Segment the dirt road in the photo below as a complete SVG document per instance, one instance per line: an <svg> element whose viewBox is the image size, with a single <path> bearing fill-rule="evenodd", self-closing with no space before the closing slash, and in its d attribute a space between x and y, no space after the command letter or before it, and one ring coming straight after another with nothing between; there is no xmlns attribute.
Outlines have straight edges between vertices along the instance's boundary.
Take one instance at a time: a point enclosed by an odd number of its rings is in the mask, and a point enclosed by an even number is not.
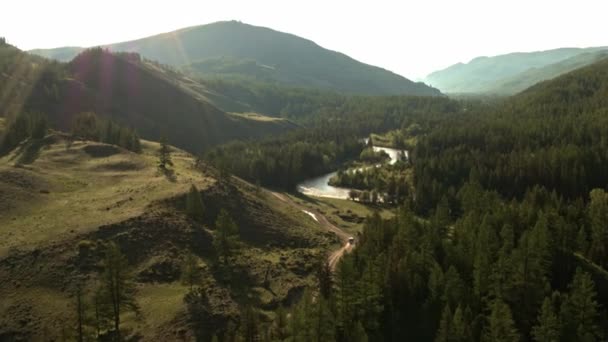
<svg viewBox="0 0 608 342"><path fill-rule="evenodd" d="M332 252L328 257L328 261L331 269L335 270L338 262L346 253L352 250L356 246L348 242L350 235L330 222L325 216L315 210L313 210L297 203L287 196L276 192L271 192L271 194L280 200L291 205L312 216L317 222L328 230L336 234L344 244L341 248Z"/></svg>

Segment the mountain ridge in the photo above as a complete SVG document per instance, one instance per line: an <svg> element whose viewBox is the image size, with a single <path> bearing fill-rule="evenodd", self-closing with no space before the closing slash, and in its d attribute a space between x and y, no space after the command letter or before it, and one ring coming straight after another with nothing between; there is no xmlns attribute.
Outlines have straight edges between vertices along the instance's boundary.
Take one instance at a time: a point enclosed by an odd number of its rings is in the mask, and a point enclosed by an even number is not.
<svg viewBox="0 0 608 342"><path fill-rule="evenodd" d="M388 70L360 62L342 53L324 48L311 40L287 33L234 21L223 21L204 25L194 26L130 41L104 45L102 46L113 51L136 52L145 57L173 67L182 68L197 76L203 77L210 76L244 77L290 85L320 88L355 94L384 95L407 95L440 96L440 91L419 82L415 82ZM229 69L217 74L199 66L201 62L221 57L230 57L236 60L253 60L262 65L274 68L272 73L261 77L245 70ZM70 58L64 48L41 50L30 51L48 58Z"/></svg>
<svg viewBox="0 0 608 342"><path fill-rule="evenodd" d="M430 74L423 80L447 93L493 93L509 95L522 91L529 86L538 82L558 76L574 69L570 68L560 68L558 64L586 53L596 53L601 51L608 50L608 47L590 47L586 48L561 48L530 52L516 52L493 56L479 56L466 63L458 63ZM512 80L520 75L525 78L525 73L533 69L546 68L554 64L554 71L545 76L538 76L528 80ZM523 83L519 87L511 88L501 86L509 81Z"/></svg>

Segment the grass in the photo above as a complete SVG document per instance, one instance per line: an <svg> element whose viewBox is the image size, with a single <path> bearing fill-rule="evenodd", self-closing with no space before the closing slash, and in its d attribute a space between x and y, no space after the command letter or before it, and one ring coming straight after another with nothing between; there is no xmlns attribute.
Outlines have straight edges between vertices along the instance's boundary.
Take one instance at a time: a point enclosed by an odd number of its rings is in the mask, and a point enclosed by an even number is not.
<svg viewBox="0 0 608 342"><path fill-rule="evenodd" d="M383 218L389 218L394 216L392 209L381 207L373 207L349 200L317 197L310 197L299 194L296 196L292 195L288 195L291 199L300 204L309 208L317 211L326 216L330 222L349 233L355 235L363 230L363 222L358 222L348 219L348 217L361 221L368 216L372 215L375 210L378 210L380 214Z"/></svg>
<svg viewBox="0 0 608 342"><path fill-rule="evenodd" d="M16 182L0 180L0 185L9 192L9 197L23 199L12 201L10 209L0 213L0 232L5 238L0 241L0 257L5 256L10 248L23 248L69 235L89 231L103 225L119 222L142 214L149 203L186 192L191 184L195 184L200 190L214 182L193 168L193 160L189 155L177 150L173 154L174 169L176 182L169 181L162 173L158 172L155 153L159 145L151 142L143 141L143 154L136 154L124 151L107 157L97 158L86 153L83 147L102 144L75 142L68 150L63 142L47 145L37 158L24 166L15 167L15 162L20 158L13 154L0 159L0 173L9 173L15 175ZM18 182L35 183L30 188L20 186Z"/></svg>
<svg viewBox="0 0 608 342"><path fill-rule="evenodd" d="M285 121L285 119L283 118L272 117L257 113L252 112L249 112L245 113L227 113L230 115L250 120L265 122L270 122Z"/></svg>
<svg viewBox="0 0 608 342"><path fill-rule="evenodd" d="M314 268L319 257L326 253L332 242L325 229L300 210L264 191L257 190L255 186L235 178L230 180L228 188L237 188L236 194L223 189L210 174L202 173L193 167L194 157L176 149L172 154L175 181L168 179L157 167L157 143L142 141L143 152L139 155L101 143L76 141L68 149L62 135L39 145L24 164L20 153L31 147L27 144L0 159L0 249L0 278L6 277L11 282L0 282L0 321L19 331L38 333L61 338L57 335L66 324L73 322L73 282L76 278L73 258L81 246L103 245L104 239L114 239L133 244L134 250L122 251L129 255L146 256L131 265L135 274L141 274L165 260L178 265L186 248L191 249L188 220L179 213L174 212L175 199L185 195L193 182L207 196L219 191L215 198L222 208L230 208L232 215L246 214L241 226L243 249L231 266L235 284L225 284L210 265L204 268L203 281L210 290L219 314L249 300L267 310L293 297L292 289L314 285ZM141 308L141 320L130 312L124 315L124 329L142 336L144 340L162 340L162 334L171 331L185 309L183 298L189 288L171 279L137 280L137 301ZM114 224L127 230L96 238L100 226ZM89 273L86 291L91 293L96 287L95 278L98 273L94 268ZM155 227L163 227L161 242L154 234ZM206 263L209 251L195 250ZM251 236L262 236L259 242L244 237L245 230ZM33 264L31 256L44 255ZM19 325L21 320L32 322L25 327ZM231 198L241 206L231 208ZM207 233L213 222L202 226ZM0 335L6 330L0 325ZM139 222L152 224L139 226ZM123 226L124 222L136 222Z"/></svg>
<svg viewBox="0 0 608 342"><path fill-rule="evenodd" d="M167 284L144 284L138 288L138 297L137 301L140 307L142 319L137 320L133 314L125 317L125 327L142 332L144 335L144 339L154 337L154 333L158 328L171 321L180 311L185 309L183 303L184 296L189 292L189 287L176 282Z"/></svg>

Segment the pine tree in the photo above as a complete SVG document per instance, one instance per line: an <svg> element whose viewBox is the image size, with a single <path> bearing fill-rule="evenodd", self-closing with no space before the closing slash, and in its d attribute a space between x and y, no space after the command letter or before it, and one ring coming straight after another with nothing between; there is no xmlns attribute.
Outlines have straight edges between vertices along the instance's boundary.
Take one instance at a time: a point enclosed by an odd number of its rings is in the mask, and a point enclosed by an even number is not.
<svg viewBox="0 0 608 342"><path fill-rule="evenodd" d="M590 275L578 268L569 287L569 293L567 298L562 305L561 312L561 320L564 324L563 337L568 340L582 340L587 337L587 334L596 338L601 337L601 332L597 323L599 315L599 306L596 300L596 295L595 285Z"/></svg>
<svg viewBox="0 0 608 342"><path fill-rule="evenodd" d="M121 338L120 326L121 322L121 314L125 309L129 309L137 313L138 309L135 299L135 289L132 280L131 274L129 273L127 260L116 244L110 243L107 248L104 260L104 272L102 276L101 290L102 292L102 299L110 308L110 316L114 324L114 331L119 341Z"/></svg>
<svg viewBox="0 0 608 342"><path fill-rule="evenodd" d="M499 299L495 299L491 306L491 312L484 334L484 341L491 342L517 342L521 340L521 338L515 326L509 306Z"/></svg>
<svg viewBox="0 0 608 342"><path fill-rule="evenodd" d="M186 212L192 219L197 220L201 220L203 216L204 212L204 208L201 196L198 190L195 185L192 184L186 199Z"/></svg>
<svg viewBox="0 0 608 342"><path fill-rule="evenodd" d="M320 295L326 299L330 298L332 291L333 284L332 273L330 265L328 259L324 257L318 264L317 277L319 291Z"/></svg>
<svg viewBox="0 0 608 342"><path fill-rule="evenodd" d="M535 342L560 342L560 323L557 315L554 309L553 304L550 298L546 297L543 302L538 318L538 323L532 330L532 335Z"/></svg>
<svg viewBox="0 0 608 342"><path fill-rule="evenodd" d="M348 341L359 342L368 342L369 340L367 333L363 325L360 321L358 321L353 325L354 327L352 331L348 333L349 338Z"/></svg>
<svg viewBox="0 0 608 342"><path fill-rule="evenodd" d="M76 298L77 320L77 340L80 342L84 341L85 335L84 327L86 320L86 306L84 300L82 287L79 285L77 288Z"/></svg>
<svg viewBox="0 0 608 342"><path fill-rule="evenodd" d="M168 166L173 166L173 163L171 157L171 150L168 144L168 140L166 136L162 136L160 140L160 147L158 152L159 160L159 168L164 169Z"/></svg>
<svg viewBox="0 0 608 342"><path fill-rule="evenodd" d="M336 290L335 297L337 309L337 329L344 335L352 329L355 316L355 272L352 259L349 257L345 257L338 265L336 275Z"/></svg>
<svg viewBox="0 0 608 342"><path fill-rule="evenodd" d="M321 342L334 340L335 328L334 318L329 306L328 301L322 297L318 297L314 303L312 303L311 314L309 318L312 324L312 341Z"/></svg>
<svg viewBox="0 0 608 342"><path fill-rule="evenodd" d="M181 277L182 283L187 284L190 288L191 292L193 290L193 286L200 281L202 275L198 264L198 260L196 256L192 252L188 252L185 257L182 266L181 273Z"/></svg>
<svg viewBox="0 0 608 342"><path fill-rule="evenodd" d="M439 327L435 338L435 342L447 342L451 341L450 336L451 336L452 328L451 326L453 318L451 310L449 304L446 304L441 316Z"/></svg>
<svg viewBox="0 0 608 342"><path fill-rule="evenodd" d="M466 342L472 340L470 325L467 319L467 315L465 313L459 305L454 313L450 327L450 335L449 342Z"/></svg>
<svg viewBox="0 0 608 342"><path fill-rule="evenodd" d="M270 335L272 340L284 341L288 339L289 335L289 327L286 310L280 305L276 312L275 318L271 327Z"/></svg>
<svg viewBox="0 0 608 342"><path fill-rule="evenodd" d="M588 208L589 221L591 222L591 243L589 249L589 258L601 266L604 267L608 266L608 193L601 189L595 189L590 192L590 202Z"/></svg>
<svg viewBox="0 0 608 342"><path fill-rule="evenodd" d="M260 335L259 325L260 325L258 314L250 305L241 311L241 325L239 330L240 334L241 340L245 342L255 342L259 341Z"/></svg>
<svg viewBox="0 0 608 342"><path fill-rule="evenodd" d="M215 331L216 327L214 326L213 313L206 291L202 288L196 287L185 295L184 300L188 312L189 320L193 327L198 341L207 341L211 338Z"/></svg>
<svg viewBox="0 0 608 342"><path fill-rule="evenodd" d="M221 258L224 266L228 265L229 258L234 255L239 245L238 236L238 227L227 211L222 208L215 223L216 230L213 242L217 255Z"/></svg>

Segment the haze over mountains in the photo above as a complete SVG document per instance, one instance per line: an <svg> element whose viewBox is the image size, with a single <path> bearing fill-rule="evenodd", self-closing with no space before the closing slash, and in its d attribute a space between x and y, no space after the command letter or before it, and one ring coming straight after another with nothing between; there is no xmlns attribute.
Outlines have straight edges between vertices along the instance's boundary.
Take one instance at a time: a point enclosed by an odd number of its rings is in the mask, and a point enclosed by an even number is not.
<svg viewBox="0 0 608 342"><path fill-rule="evenodd" d="M297 126L285 119L264 117L257 115L242 115L226 113L212 104L205 94L209 94L202 85L150 62L142 61L137 54L114 54L98 49L87 50L81 53L69 63L50 63L42 58L25 53L9 45L0 45L0 90L4 104L0 110L0 116L11 117L25 111L45 113L54 127L66 131L70 130L75 115L84 112L93 112L134 128L146 139L156 140L165 134L174 145L196 153L207 147L235 139L252 138L281 133Z"/></svg>
<svg viewBox="0 0 608 342"><path fill-rule="evenodd" d="M323 48L309 40L293 35L234 21L227 21L192 27L131 41L112 44L103 46L113 51L137 52L146 58L181 69L195 75L207 77L214 76L225 78L245 78L294 86L319 88L348 93L375 95L440 95L439 91L420 83L416 83L384 69L359 62L343 54ZM77 47L64 47L50 50L34 50L30 52L46 57L64 61L68 61L84 48Z"/></svg>
<svg viewBox="0 0 608 342"><path fill-rule="evenodd" d="M447 93L480 93L504 95L511 95L522 91L538 82L554 78L565 73L592 63L608 56L608 47L593 47L591 48L565 48L543 51L524 53L513 53L491 57L478 57L466 64L460 63L451 66L445 69L434 72L426 77L425 82Z"/></svg>

